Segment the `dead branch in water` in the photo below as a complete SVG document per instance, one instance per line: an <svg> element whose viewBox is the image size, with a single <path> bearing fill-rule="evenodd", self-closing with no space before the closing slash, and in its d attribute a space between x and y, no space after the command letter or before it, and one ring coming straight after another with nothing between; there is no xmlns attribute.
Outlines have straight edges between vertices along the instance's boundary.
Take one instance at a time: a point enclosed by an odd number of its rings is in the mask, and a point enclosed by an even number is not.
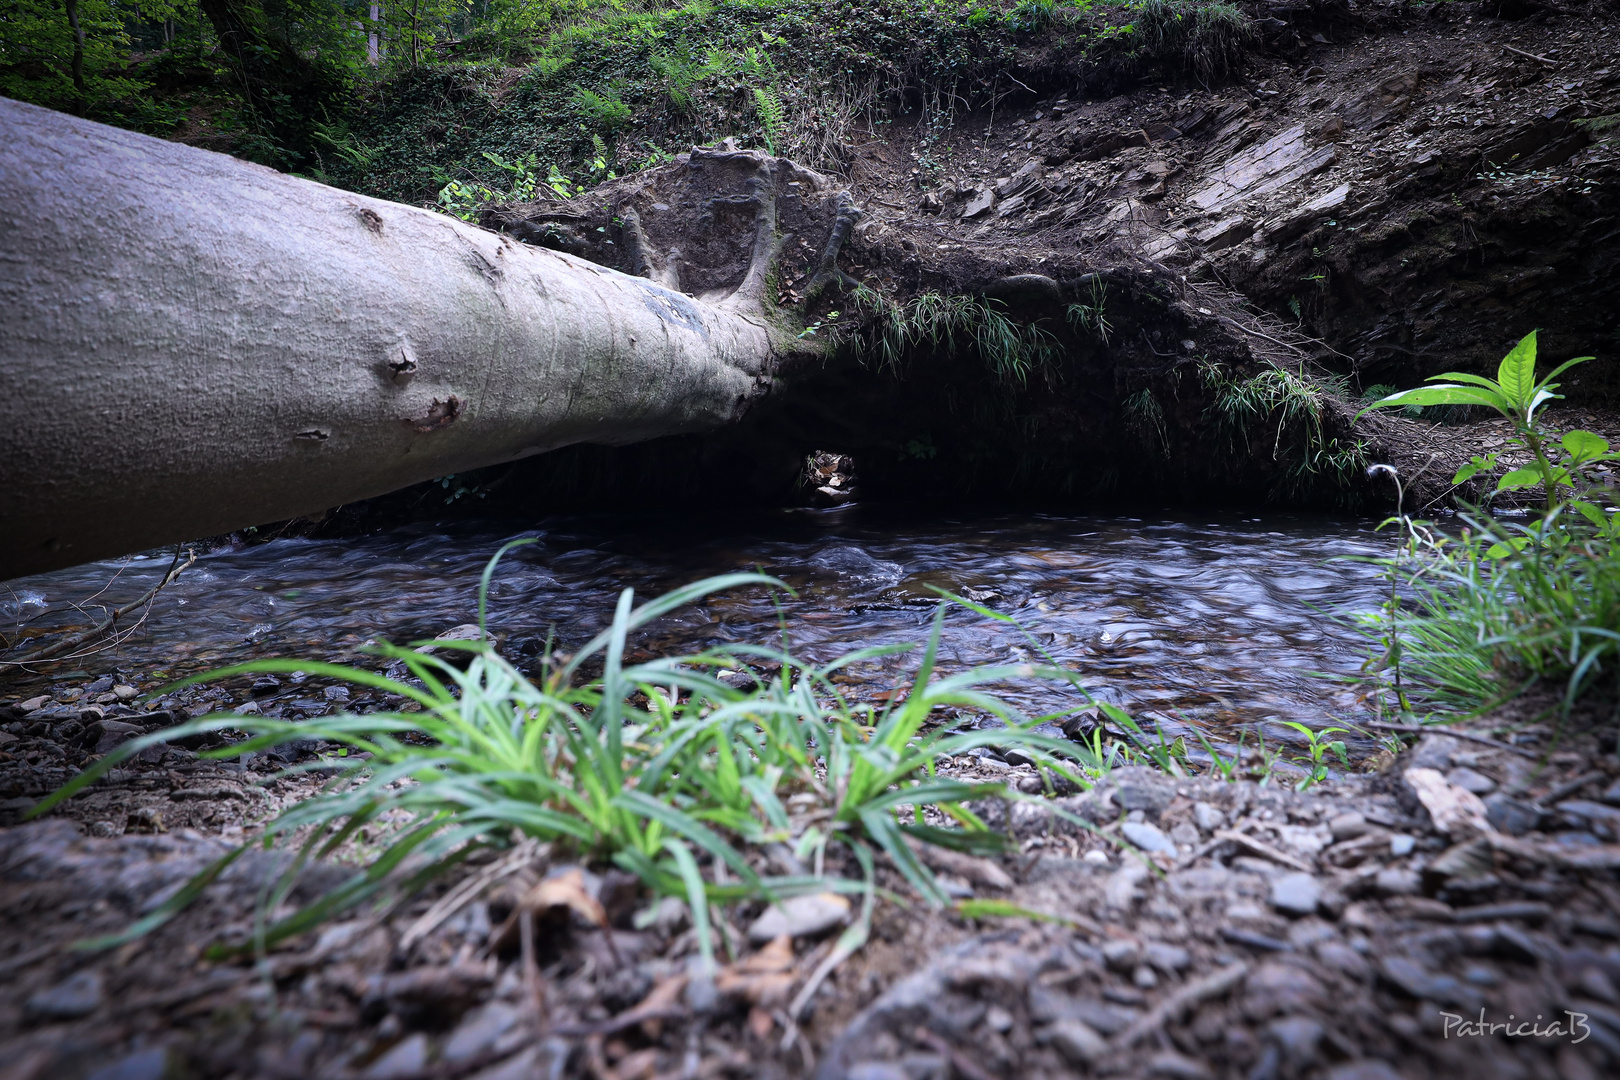
<svg viewBox="0 0 1620 1080"><path fill-rule="evenodd" d="M183 572L195 563L195 550L188 550L185 564L180 563L181 549L177 547L170 567L153 587L137 599L110 612L103 620L87 630L63 638L20 659L0 661L0 666L22 666L51 659L96 639L115 626L118 619L145 604L148 608L126 633L137 628L145 621L152 602L163 588L170 584Z"/></svg>

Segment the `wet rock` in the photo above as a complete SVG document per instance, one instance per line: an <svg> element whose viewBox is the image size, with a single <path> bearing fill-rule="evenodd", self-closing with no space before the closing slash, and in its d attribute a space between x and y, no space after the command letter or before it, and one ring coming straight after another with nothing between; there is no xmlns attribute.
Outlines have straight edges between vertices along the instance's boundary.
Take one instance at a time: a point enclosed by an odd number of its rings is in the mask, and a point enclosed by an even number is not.
<svg viewBox="0 0 1620 1080"><path fill-rule="evenodd" d="M1447 782L1473 794L1481 796L1491 793L1497 786L1495 781L1472 769L1464 767L1456 767L1444 774Z"/></svg>
<svg viewBox="0 0 1620 1080"><path fill-rule="evenodd" d="M1348 812L1334 816L1328 823L1330 833L1335 841L1340 842L1358 837L1367 833L1371 827L1362 814L1358 812Z"/></svg>
<svg viewBox="0 0 1620 1080"><path fill-rule="evenodd" d="M1121 832L1128 841L1143 851L1149 853L1161 852L1173 855L1177 853L1176 845L1156 826L1143 822L1126 822L1121 827Z"/></svg>
<svg viewBox="0 0 1620 1080"><path fill-rule="evenodd" d="M1271 884L1270 902L1273 908L1286 915L1298 917L1314 914L1321 896L1321 887L1314 876L1303 872L1293 872L1277 877Z"/></svg>
<svg viewBox="0 0 1620 1080"><path fill-rule="evenodd" d="M1046 1033L1048 1039L1064 1058L1075 1066L1088 1066L1106 1056L1108 1045L1101 1035L1080 1020L1066 1019L1057 1022Z"/></svg>
<svg viewBox="0 0 1620 1080"><path fill-rule="evenodd" d="M91 724L86 730L83 740L93 753L100 754L108 753L124 743L145 733L145 729L141 726L123 721L103 719Z"/></svg>
<svg viewBox="0 0 1620 1080"><path fill-rule="evenodd" d="M95 971L86 970L77 973L53 987L28 998L23 1011L31 1018L38 1020L64 1020L80 1018L94 1012L102 1003L104 991L102 977Z"/></svg>
<svg viewBox="0 0 1620 1080"><path fill-rule="evenodd" d="M420 1073L427 1065L429 1045L426 1036L418 1033L403 1040L364 1070L361 1075L366 1080L399 1080Z"/></svg>
<svg viewBox="0 0 1620 1080"><path fill-rule="evenodd" d="M782 935L793 937L810 936L824 933L847 922L850 914L849 900L835 893L820 893L792 898L767 908L750 926L748 932L750 941L757 945L762 945Z"/></svg>

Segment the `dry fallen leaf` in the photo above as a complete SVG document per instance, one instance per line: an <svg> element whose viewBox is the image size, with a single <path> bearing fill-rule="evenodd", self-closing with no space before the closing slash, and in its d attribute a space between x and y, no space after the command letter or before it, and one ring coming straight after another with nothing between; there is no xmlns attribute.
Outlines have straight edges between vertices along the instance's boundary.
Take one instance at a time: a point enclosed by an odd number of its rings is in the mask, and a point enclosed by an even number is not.
<svg viewBox="0 0 1620 1080"><path fill-rule="evenodd" d="M1437 830L1459 841L1478 835L1492 833L1496 830L1487 821L1486 808L1478 796L1456 785L1449 783L1436 769L1414 768L1406 770L1404 777L1430 815Z"/></svg>
<svg viewBox="0 0 1620 1080"><path fill-rule="evenodd" d="M728 996L743 998L758 1009L781 1005L785 1001L797 977L795 972L796 960L790 936L781 934L756 953L720 970L716 978L716 990Z"/></svg>
<svg viewBox="0 0 1620 1080"><path fill-rule="evenodd" d="M493 951L502 952L515 947L519 933L518 923L524 912L538 917L565 910L575 912L592 925L609 932L606 910L586 889L583 871L576 866L541 879L525 893L512 913L491 936Z"/></svg>

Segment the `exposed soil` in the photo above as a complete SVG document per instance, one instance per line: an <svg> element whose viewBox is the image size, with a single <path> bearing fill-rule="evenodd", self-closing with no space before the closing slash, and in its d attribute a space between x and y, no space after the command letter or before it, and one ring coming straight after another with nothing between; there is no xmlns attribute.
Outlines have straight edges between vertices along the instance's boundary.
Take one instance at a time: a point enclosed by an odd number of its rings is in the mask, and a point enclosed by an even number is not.
<svg viewBox="0 0 1620 1080"><path fill-rule="evenodd" d="M794 1025L783 1010L831 948L833 925L774 944L747 941L755 910L730 911L739 953L712 982L694 964L695 938L672 907L655 908L616 872L568 878L605 907L613 936L552 908L536 931L534 968L501 940L502 919L531 885L573 868L535 848L465 870L491 879L439 925L404 939L450 883L385 914L338 923L253 962L202 960L204 943L250 939L256 898L281 864L268 855L243 857L178 921L110 953L67 952L67 943L120 930L318 778L274 778L283 761L199 763L192 747L149 752L46 821L0 831L1 1076L8 1080L88 1077L648 1077L805 1076L875 1080L1110 1075L1378 1078L1453 1075L1586 1078L1620 1072L1620 776L1607 706L1560 725L1522 705L1471 729L1512 748L1429 735L1399 760L1295 795L1280 776L1265 785L1122 771L1106 787L1063 800L1094 832L1023 807L1008 821L1019 855L944 868L956 889L1055 917L972 919L882 902L869 946L838 968ZM1620 341L1617 142L1574 121L1620 112L1613 12L1596 6L1292 4L1271 6L1265 45L1238 86L1147 86L1108 98L1061 86L1062 65L1016 72L1033 90L930 141L902 128L862 148L845 182L865 213L838 265L899 300L930 291L992 295L1062 335L1073 365L1011 386L990 379L975 356L938 357L881 376L853 361L797 375L777 402L735 433L613 450L586 448L525 465L507 490L659 490L676 499L723 476L741 498L793 489L811 449L853 454L865 493L987 491L1092 497L1151 479L1160 495L1232 500L1273 496L1289 466L1262 437L1240 454L1213 422L1199 364L1242 376L1278 361L1348 378L1329 429L1400 467L1415 509L1437 505L1456 466L1503 439L1499 425L1385 417L1351 423L1360 391L1452 369L1487 370L1524 331L1544 326L1543 356L1600 355L1568 381L1577 400L1555 420L1620 438L1613 350ZM110 685L8 711L0 746L7 822L96 753L211 704L200 697L150 710ZM538 239L621 264L623 184ZM1561 1035L1474 1036L1447 1019L1485 1019L1565 1024ZM1113 337L1070 323L1065 308L1101 300ZM1146 392L1165 421L1133 424L1121 404ZM1021 769L995 756L954 763L965 775ZM658 231L650 194L642 213L663 259L678 237ZM1116 846L1122 836L1151 849L1152 870ZM322 866L306 887L312 896L344 873ZM540 207L507 215L544 231Z"/></svg>

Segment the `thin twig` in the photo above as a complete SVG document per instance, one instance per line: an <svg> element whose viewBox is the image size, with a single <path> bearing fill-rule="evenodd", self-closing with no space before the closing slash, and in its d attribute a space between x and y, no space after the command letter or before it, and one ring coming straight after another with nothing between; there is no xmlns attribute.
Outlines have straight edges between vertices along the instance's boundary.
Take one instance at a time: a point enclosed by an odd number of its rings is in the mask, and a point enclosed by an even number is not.
<svg viewBox="0 0 1620 1080"><path fill-rule="evenodd" d="M1189 984L1162 1002L1123 1031L1112 1041L1116 1048L1128 1048L1145 1036L1151 1034L1165 1024L1174 1020L1187 1010L1206 1000L1223 994L1243 980L1248 972L1247 964L1240 962L1228 966Z"/></svg>
<svg viewBox="0 0 1620 1080"><path fill-rule="evenodd" d="M1583 774L1563 784L1558 785L1534 801L1536 806L1544 806L1554 803L1578 792L1589 784L1607 778L1608 774L1601 770L1595 770Z"/></svg>
<svg viewBox="0 0 1620 1080"><path fill-rule="evenodd" d="M1468 732L1451 730L1441 730L1433 726L1395 724L1379 721L1364 721L1359 726L1399 733L1424 735L1435 734L1477 743L1513 753L1534 760L1539 756L1534 752L1486 737Z"/></svg>
<svg viewBox="0 0 1620 1080"><path fill-rule="evenodd" d="M114 625L119 618L138 607L150 603L163 588L170 584L196 561L195 551L188 551L189 557L183 565L179 565L180 552L177 548L171 567L150 590L134 601L114 610L103 620L90 629L69 636L19 659L0 661L0 665L19 666L40 662L69 651L98 637Z"/></svg>
<svg viewBox="0 0 1620 1080"><path fill-rule="evenodd" d="M1534 54L1505 44L1500 46L1506 51L1525 58L1530 59L1551 67L1555 67L1559 66L1559 62L1550 58Z"/></svg>

